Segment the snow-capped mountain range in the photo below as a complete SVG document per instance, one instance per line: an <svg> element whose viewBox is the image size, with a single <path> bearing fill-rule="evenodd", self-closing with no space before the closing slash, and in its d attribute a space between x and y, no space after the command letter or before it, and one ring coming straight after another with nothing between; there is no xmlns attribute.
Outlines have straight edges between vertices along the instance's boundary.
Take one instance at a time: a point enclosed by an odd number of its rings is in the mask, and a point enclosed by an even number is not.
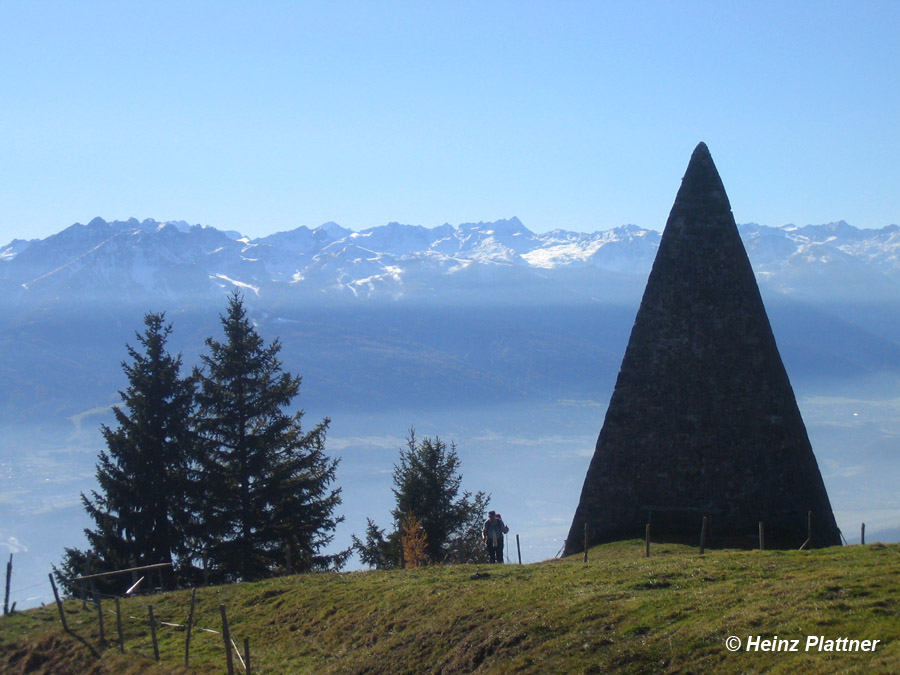
<svg viewBox="0 0 900 675"><path fill-rule="evenodd" d="M43 240L15 240L0 249L0 281L8 301L30 304L67 297L109 297L140 302L207 297L238 286L249 295L285 302L291 299L337 301L345 299L496 301L529 303L568 300L617 300L624 291L630 302L641 289L658 247L660 232L629 225L590 234L559 230L535 235L517 219L431 228L393 223L355 233L332 222L313 229L303 227L251 240L236 232L180 222L161 223L150 219L107 222L97 217L85 225L77 223ZM858 229L842 221L823 225L769 227L753 224L741 225L740 231L761 284L780 292L804 298L851 299L861 293L869 299L893 297L900 274L900 227L892 225L879 230Z"/></svg>

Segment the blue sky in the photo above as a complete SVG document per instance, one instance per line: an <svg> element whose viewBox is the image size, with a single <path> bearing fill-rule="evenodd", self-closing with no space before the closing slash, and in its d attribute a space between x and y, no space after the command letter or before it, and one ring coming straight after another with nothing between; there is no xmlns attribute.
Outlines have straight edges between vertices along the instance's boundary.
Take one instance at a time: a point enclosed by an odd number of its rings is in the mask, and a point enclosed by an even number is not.
<svg viewBox="0 0 900 675"><path fill-rule="evenodd" d="M393 221L430 226L519 216L534 231L562 228L593 232L627 223L662 228L691 152L698 141L708 142L739 222L808 224L843 219L859 227L879 228L900 220L900 2L590 2L551 1L358 2L61 2L0 0L0 241L47 236L77 221L139 217L202 223L255 236L332 221L357 230Z"/></svg>

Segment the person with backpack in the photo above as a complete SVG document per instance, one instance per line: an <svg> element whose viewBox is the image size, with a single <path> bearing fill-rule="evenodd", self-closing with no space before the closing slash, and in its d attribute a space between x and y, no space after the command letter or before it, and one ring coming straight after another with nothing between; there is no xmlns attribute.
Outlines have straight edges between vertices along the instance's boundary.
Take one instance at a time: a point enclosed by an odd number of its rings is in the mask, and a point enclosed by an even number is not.
<svg viewBox="0 0 900 675"><path fill-rule="evenodd" d="M482 536L486 545L489 561L492 563L503 563L504 534L508 533L509 529L504 523L501 516L494 511L489 511L489 516L483 527Z"/></svg>

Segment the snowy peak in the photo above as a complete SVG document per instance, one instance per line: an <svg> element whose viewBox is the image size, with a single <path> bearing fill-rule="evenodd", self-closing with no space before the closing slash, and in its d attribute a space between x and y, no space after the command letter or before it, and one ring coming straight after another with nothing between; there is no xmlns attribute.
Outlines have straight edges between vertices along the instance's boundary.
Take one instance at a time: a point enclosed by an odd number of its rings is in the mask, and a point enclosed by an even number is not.
<svg viewBox="0 0 900 675"><path fill-rule="evenodd" d="M0 260L10 261L30 246L34 242L40 240L28 240L14 239L13 241L0 249Z"/></svg>
<svg viewBox="0 0 900 675"><path fill-rule="evenodd" d="M484 263L515 264L525 264L521 255L540 245L534 234L524 226L518 218L514 217L508 220L502 220L491 223L480 222L462 224L451 233L433 244L432 250L446 255L465 258Z"/></svg>
<svg viewBox="0 0 900 675"><path fill-rule="evenodd" d="M420 253L430 250L435 243L452 236L454 231L452 226L446 225L430 229L420 226L404 225L393 221L385 226L373 228L350 234L348 238L366 248L400 256Z"/></svg>
<svg viewBox="0 0 900 675"><path fill-rule="evenodd" d="M649 269L655 256L661 234L656 231L643 229L633 225L625 225L611 230L589 234L555 230L539 237L541 245L523 256L529 264L539 268L550 269L572 265L581 266L590 266L615 272L636 272Z"/></svg>

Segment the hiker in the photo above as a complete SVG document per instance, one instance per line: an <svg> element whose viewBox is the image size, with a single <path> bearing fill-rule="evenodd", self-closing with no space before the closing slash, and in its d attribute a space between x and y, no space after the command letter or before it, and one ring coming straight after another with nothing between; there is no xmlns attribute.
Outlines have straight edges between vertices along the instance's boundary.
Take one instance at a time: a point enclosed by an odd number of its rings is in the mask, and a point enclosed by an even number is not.
<svg viewBox="0 0 900 675"><path fill-rule="evenodd" d="M501 516L494 511L489 511L489 516L483 527L482 535L485 542L490 563L503 563L504 559L503 557L504 535L509 532L509 528L503 523Z"/></svg>

